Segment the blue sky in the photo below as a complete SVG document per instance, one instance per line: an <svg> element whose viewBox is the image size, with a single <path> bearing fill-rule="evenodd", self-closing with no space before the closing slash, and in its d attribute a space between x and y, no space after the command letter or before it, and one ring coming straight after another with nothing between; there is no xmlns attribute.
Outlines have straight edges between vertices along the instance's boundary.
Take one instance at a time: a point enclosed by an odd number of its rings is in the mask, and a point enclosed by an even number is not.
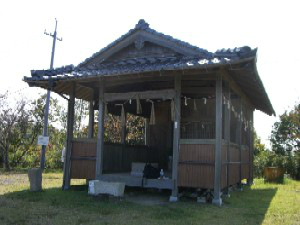
<svg viewBox="0 0 300 225"><path fill-rule="evenodd" d="M43 34L45 29L50 33L54 28L54 18L58 18L58 36L63 37L63 41L57 43L54 67L70 64L76 65L135 26L139 19L143 18L149 23L151 28L210 51L214 51L221 48L230 48L248 45L253 48L258 47L258 71L277 114L281 114L287 109L291 109L295 102L300 100L300 93L299 88L300 80L298 63L300 62L299 3L295 1L218 1L97 1L31 1L13 1L1 1L0 6L0 59L1 71L0 94L8 89L12 92L25 88L20 94L29 97L34 97L38 92L43 93L42 89L30 88L22 81L22 77L30 75L30 69L44 69L49 68L52 41L50 37ZM279 118L266 116L260 112L255 112L255 127L263 142L267 144L272 125Z"/></svg>

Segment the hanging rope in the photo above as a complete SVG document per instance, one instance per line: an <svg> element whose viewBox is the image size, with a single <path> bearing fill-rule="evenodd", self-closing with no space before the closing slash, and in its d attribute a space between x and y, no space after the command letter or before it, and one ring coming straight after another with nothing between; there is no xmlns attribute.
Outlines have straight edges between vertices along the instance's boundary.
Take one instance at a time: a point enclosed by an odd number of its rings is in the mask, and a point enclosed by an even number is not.
<svg viewBox="0 0 300 225"><path fill-rule="evenodd" d="M193 103L194 107L194 111L197 111L196 99L194 99Z"/></svg>
<svg viewBox="0 0 300 225"><path fill-rule="evenodd" d="M121 124L125 124L126 120L125 115L124 105L122 103L121 116Z"/></svg>
<svg viewBox="0 0 300 225"><path fill-rule="evenodd" d="M140 101L139 95L137 95L136 100L136 108L137 106L136 111L138 115L142 114L142 109Z"/></svg>
<svg viewBox="0 0 300 225"><path fill-rule="evenodd" d="M151 102L152 105L151 108L150 120L149 124L151 125L155 125L156 121L155 120L155 115L154 102L151 100L148 101Z"/></svg>
<svg viewBox="0 0 300 225"><path fill-rule="evenodd" d="M171 99L171 121L175 121L175 106L174 101L175 100Z"/></svg>
<svg viewBox="0 0 300 225"><path fill-rule="evenodd" d="M107 119L108 117L108 112L107 103L103 103L105 104L104 113L104 119Z"/></svg>

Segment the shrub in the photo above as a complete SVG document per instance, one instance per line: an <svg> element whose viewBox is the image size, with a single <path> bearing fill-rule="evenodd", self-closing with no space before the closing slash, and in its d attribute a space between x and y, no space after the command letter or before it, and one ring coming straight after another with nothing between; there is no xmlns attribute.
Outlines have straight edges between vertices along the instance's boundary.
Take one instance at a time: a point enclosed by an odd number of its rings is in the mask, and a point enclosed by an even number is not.
<svg viewBox="0 0 300 225"><path fill-rule="evenodd" d="M263 177L264 168L267 167L276 167L283 168L285 172L291 176L291 178L298 179L300 179L300 154L298 153L286 155L279 155L274 152L266 150L267 151L262 151L254 157L253 166L253 172L255 177Z"/></svg>

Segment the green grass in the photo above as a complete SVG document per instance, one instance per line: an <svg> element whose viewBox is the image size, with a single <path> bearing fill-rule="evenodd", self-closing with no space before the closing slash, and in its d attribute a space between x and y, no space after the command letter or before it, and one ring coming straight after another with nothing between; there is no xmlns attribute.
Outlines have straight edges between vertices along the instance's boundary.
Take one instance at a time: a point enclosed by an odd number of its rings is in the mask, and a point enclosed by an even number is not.
<svg viewBox="0 0 300 225"><path fill-rule="evenodd" d="M130 202L125 199L120 201L92 197L87 195L87 188L79 184L84 184L84 181L76 180L71 182L75 185L70 191L61 191L62 174L57 172L53 173L50 172L43 175L43 183L44 191L35 193L28 191L29 186L28 181L27 174L18 172L4 173L0 171L0 224L128 224L132 225L137 224L273 224L300 224L300 182L286 179L283 184L273 184L265 183L260 179L255 181L255 185L250 187L246 186L243 191L237 191L231 192L231 198L223 198L224 204L221 208L210 204L197 204L195 200L183 199L177 203L169 203L148 205ZM143 194L150 196L158 194L149 191ZM163 192L158 195L167 197L168 193Z"/></svg>

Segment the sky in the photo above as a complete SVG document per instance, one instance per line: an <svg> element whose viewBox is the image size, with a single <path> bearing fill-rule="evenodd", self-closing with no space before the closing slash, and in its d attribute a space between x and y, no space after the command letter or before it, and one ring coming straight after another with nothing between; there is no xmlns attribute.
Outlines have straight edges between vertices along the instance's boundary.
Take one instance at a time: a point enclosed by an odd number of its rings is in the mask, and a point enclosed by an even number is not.
<svg viewBox="0 0 300 225"><path fill-rule="evenodd" d="M88 1L64 1L60 0L42 1L27 0L23 1L10 0L0 2L0 63L1 69L0 94L8 90L11 96L25 96L29 98L37 97L39 93L46 93L40 88L31 88L21 79L25 76L30 76L30 69L49 69L52 39L44 34L44 30L53 33L56 17L58 21L58 36L63 38L63 42L57 42L55 53L54 67L72 64L76 65L113 41L134 27L139 19L145 19L151 28L168 35L213 52L218 49L248 46L258 49L257 65L259 74L277 115L270 117L256 110L254 116L254 126L263 143L269 146L269 138L273 124L284 111L292 109L296 102L300 102L300 80L298 63L300 63L300 34L299 29L300 15L299 10L300 2L288 0L282 1L255 0L249 1L234 1L230 0L222 1L191 1L187 0L183 1L141 1Z"/></svg>

